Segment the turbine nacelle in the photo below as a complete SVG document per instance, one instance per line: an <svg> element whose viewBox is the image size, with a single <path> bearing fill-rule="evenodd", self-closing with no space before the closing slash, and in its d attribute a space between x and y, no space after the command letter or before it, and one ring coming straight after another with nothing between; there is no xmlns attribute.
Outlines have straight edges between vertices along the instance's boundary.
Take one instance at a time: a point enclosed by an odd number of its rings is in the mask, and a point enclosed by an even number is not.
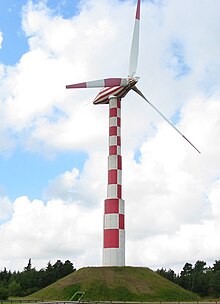
<svg viewBox="0 0 220 304"><path fill-rule="evenodd" d="M141 77L128 77L126 78L110 78L91 81L80 83L68 85L66 87L67 89L82 88L97 88L102 87L102 89L96 97L93 102L93 104L108 104L109 102L109 95L113 95L117 98L121 98L125 97L128 92L134 87L140 78Z"/></svg>
<svg viewBox="0 0 220 304"><path fill-rule="evenodd" d="M96 97L93 102L93 104L97 105L98 104L108 104L109 102L109 97L112 95L116 97L117 99L121 99L125 97L130 90L135 86L139 79L139 77L129 77L126 79L127 85L123 86L119 86L103 88Z"/></svg>

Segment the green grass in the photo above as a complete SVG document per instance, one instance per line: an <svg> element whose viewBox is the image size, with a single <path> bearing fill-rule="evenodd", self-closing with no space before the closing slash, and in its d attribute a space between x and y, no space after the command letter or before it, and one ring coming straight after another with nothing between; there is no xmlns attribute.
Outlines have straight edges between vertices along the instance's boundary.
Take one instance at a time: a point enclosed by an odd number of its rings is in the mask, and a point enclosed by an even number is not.
<svg viewBox="0 0 220 304"><path fill-rule="evenodd" d="M86 267L88 268L83 268L73 273L51 285L27 297L28 299L61 300L69 300L76 291L84 291L86 295L81 299L90 301L94 300L131 301L198 301L199 297L191 292L187 291L167 280L163 278L158 274L147 268L135 267Z"/></svg>

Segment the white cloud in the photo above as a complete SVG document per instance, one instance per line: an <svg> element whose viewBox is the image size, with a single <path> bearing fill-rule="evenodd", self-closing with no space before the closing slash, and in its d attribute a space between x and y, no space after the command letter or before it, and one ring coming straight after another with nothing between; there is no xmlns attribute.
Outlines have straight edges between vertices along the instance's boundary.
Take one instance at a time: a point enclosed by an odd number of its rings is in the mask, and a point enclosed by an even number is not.
<svg viewBox="0 0 220 304"><path fill-rule="evenodd" d="M219 151L220 114L219 57L220 46L218 37L219 19L219 1L213 1L211 7L209 1L169 1L163 5L144 2L142 8L141 43L138 73L141 77L138 85L145 95L168 117L179 113L178 128L202 151L201 156L182 138L156 115L140 97L132 93L122 102L123 168L124 198L126 202L127 243L127 263L152 267L183 264L188 260L205 259L210 260L219 259L219 174L220 170ZM72 168L50 181L45 191L45 202L37 200L31 201L25 197L18 198L14 203L13 217L1 226L0 235L1 242L6 242L10 245L0 253L0 259L6 263L9 255L15 262L8 262L8 266L24 265L30 256L40 263L62 257L71 258L78 266L100 264L102 232L102 204L106 194L108 111L107 106L85 105L95 97L97 90L65 91L66 84L105 77L126 76L134 11L134 6L129 2L91 1L81 2L81 13L68 21L53 15L44 4L34 5L30 2L24 11L23 26L28 39L30 49L15 67L3 68L0 90L1 135L5 140L1 151L11 148L13 136L22 145L31 150L47 151L74 150L85 150L89 156L81 172ZM140 163L134 161L134 152L140 148ZM5 214L11 214L10 204L7 200L1 205L8 210ZM190 70L179 78L177 74L183 72L186 65ZM173 50L174 42L178 42L178 53Z"/></svg>
<svg viewBox="0 0 220 304"><path fill-rule="evenodd" d="M73 199L74 195L74 189L76 188L77 184L77 178L79 175L79 170L75 169L74 169L70 172L68 171L61 175L56 178L52 181L50 181L47 189L45 192L45 196L51 198L61 198L65 201L68 201Z"/></svg>
<svg viewBox="0 0 220 304"><path fill-rule="evenodd" d="M197 143L202 152L201 156L169 128L162 123L156 136L142 145L140 163L136 164L130 159L126 159L125 170L125 189L127 206L128 246L128 260L132 263L134 255L136 257L135 264L149 264L153 266L158 265L163 266L175 264L184 264L187 260L194 261L198 259L211 260L218 259L220 247L217 240L220 236L218 199L219 185L218 177L220 172L219 147L217 138L220 130L219 121L220 106L218 100L211 100L207 101L195 100L186 105L182 113L182 118L179 124L186 133L191 134L192 141Z"/></svg>
<svg viewBox="0 0 220 304"><path fill-rule="evenodd" d="M4 83L8 88L8 93L5 97L2 119L6 128L11 127L16 135L22 132L29 148L44 145L53 149L94 149L95 144L103 148L107 122L107 107L94 107L91 103L98 90L65 90L65 85L74 82L83 81L96 78L126 75L134 13L134 6L126 2L119 4L116 0L114 6L107 1L90 1L82 5L80 14L68 20L52 15L49 9L43 4L34 5L30 1L24 10L23 27L28 39L30 51L23 55L18 65L8 72ZM216 85L217 73L215 79L206 81L214 71L210 68L218 65L218 52L210 53L217 49L215 35L207 35L203 37L203 31L195 25L195 20L188 20L188 12L197 10L194 4L189 1L182 12L181 5L176 5L175 1L170 1L164 6L158 6L151 3L143 3L142 16L140 57L138 73L141 77L140 86L144 93L168 116L175 113L182 104L193 96L211 92L215 89L215 95L219 91ZM141 102L139 97L132 93L125 99L124 118L126 147L133 149L137 146L151 129L150 123L158 121L158 117ZM169 52L174 40L178 40L184 51L182 59L185 65L189 66L191 73L177 80L171 64L170 69L168 63L178 59ZM208 22L211 17L207 13L207 8L205 4L196 16L199 25L203 19L203 15L206 14L207 32L213 31L213 23ZM192 28L189 36L181 24L176 21L180 18L187 18L187 26ZM200 37L203 48L202 53L199 43L195 44L192 36ZM214 22L218 22L214 9L209 13L214 15ZM130 22L125 22L121 15L122 11ZM134 123L130 124L131 116ZM90 102L90 106L83 105ZM203 41L207 38L209 43ZM201 61L203 69L201 73Z"/></svg>
<svg viewBox="0 0 220 304"><path fill-rule="evenodd" d="M66 204L60 200L56 200L48 201L46 205L41 201L37 200L31 201L26 197L20 197L14 203L14 211L13 218L9 221L1 226L0 233L1 243L8 245L1 248L0 256L1 264L6 265L11 268L22 268L25 264L28 258L31 257L38 262L44 260L44 262L60 258L65 259L69 258L79 266L89 262L92 263L92 258L96 255L96 261L98 264L98 255L97 248L101 248L100 239L100 227L102 226L100 213L100 209L90 209L76 204ZM91 256L84 249L85 245L90 248ZM94 226L94 218L97 219ZM10 255L10 263L7 261Z"/></svg>
<svg viewBox="0 0 220 304"><path fill-rule="evenodd" d="M220 190L220 181L218 178L214 183L209 195L211 202L211 207L213 215L218 219L220 218L220 206L219 202L220 194L219 196Z"/></svg>
<svg viewBox="0 0 220 304"><path fill-rule="evenodd" d="M107 163L107 158L106 153L100 152L95 153L91 154L89 159L87 160L81 173L79 173L79 170L75 168L60 175L53 180L49 181L48 186L45 191L45 198L50 199L61 199L67 202L72 202L76 201L81 204L87 206L94 207L102 203L104 196L105 198L106 193L107 175L106 177Z"/></svg>

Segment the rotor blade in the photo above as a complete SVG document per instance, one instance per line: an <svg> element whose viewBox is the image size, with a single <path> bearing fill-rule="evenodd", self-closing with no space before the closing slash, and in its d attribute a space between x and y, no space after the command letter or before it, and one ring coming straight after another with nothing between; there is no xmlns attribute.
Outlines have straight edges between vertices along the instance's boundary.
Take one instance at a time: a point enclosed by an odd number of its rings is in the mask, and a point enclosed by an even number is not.
<svg viewBox="0 0 220 304"><path fill-rule="evenodd" d="M131 88L144 99L158 114L168 123L189 143L195 150L201 154L201 153L187 138L174 126L172 122L163 115L151 102L147 100L147 99L142 93L135 85L134 87Z"/></svg>
<svg viewBox="0 0 220 304"><path fill-rule="evenodd" d="M107 78L109 79L104 79L91 81L80 83L68 85L66 87L67 89L78 88L91 88L108 87L125 86L127 86L129 83L127 78Z"/></svg>
<svg viewBox="0 0 220 304"><path fill-rule="evenodd" d="M129 77L133 77L134 76L136 72L138 59L139 49L139 38L140 20L140 0L137 1L136 15L134 28L133 35L132 43L131 48L129 66Z"/></svg>

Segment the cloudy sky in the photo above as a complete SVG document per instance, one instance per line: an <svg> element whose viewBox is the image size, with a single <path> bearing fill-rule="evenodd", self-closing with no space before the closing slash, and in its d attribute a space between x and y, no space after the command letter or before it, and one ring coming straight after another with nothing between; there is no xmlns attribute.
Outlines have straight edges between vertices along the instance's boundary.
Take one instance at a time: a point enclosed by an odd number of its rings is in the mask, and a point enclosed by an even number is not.
<svg viewBox="0 0 220 304"><path fill-rule="evenodd" d="M6 0L0 2L0 269L22 269L31 257L36 268L45 267L48 261L71 259L76 268L101 265L103 201L106 197L108 138L108 106L95 106L91 103L99 90L65 90L66 84L107 77L127 77L127 72L136 1L130 0ZM141 13L140 54L137 74L140 78L138 87L193 143L202 152L201 156L148 106L139 96L132 92L123 100L122 111L123 197L126 203L126 265L146 266L155 269L162 267L180 270L186 262L194 263L199 259L211 263L220 258L220 52L220 0L143 0Z"/></svg>

